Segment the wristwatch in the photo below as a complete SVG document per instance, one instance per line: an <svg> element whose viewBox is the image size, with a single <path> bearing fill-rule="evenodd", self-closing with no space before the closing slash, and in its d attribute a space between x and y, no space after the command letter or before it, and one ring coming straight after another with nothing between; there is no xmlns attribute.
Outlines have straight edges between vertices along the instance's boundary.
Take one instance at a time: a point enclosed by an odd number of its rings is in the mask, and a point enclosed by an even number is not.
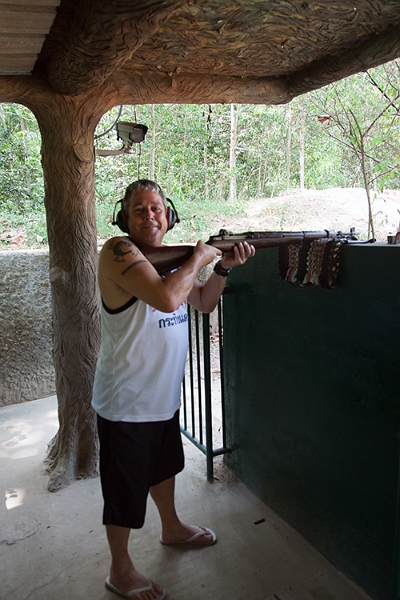
<svg viewBox="0 0 400 600"><path fill-rule="evenodd" d="M221 264L221 260L220 260L215 264L214 271L217 275L224 277L227 277L230 272L233 269L225 269Z"/></svg>

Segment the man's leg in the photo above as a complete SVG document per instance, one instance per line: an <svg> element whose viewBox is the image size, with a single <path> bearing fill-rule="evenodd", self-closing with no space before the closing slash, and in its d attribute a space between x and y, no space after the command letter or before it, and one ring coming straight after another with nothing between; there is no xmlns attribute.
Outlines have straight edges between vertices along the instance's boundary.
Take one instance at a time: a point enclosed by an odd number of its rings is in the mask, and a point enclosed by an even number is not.
<svg viewBox="0 0 400 600"><path fill-rule="evenodd" d="M106 525L106 531L112 559L110 571L110 580L121 592L126 593L138 588L144 587L148 584L146 577L139 573L134 566L128 550L128 543L130 532L129 528L111 525ZM164 590L161 587L153 583L153 590L145 592L135 596L135 600L156 600Z"/></svg>
<svg viewBox="0 0 400 600"><path fill-rule="evenodd" d="M171 544L184 541L190 538L198 532L198 528L184 524L180 520L177 514L175 506L175 476L149 488L150 493L156 505L160 515L162 530L161 538L164 544ZM212 543L212 535L208 532L204 532L204 534L198 537L196 541L200 545L204 545L208 543Z"/></svg>

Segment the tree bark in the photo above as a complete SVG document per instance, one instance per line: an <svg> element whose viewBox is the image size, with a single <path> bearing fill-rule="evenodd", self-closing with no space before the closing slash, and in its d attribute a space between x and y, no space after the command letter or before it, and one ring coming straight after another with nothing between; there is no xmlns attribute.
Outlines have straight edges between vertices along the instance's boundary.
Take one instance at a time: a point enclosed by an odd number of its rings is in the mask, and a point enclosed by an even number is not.
<svg viewBox="0 0 400 600"><path fill-rule="evenodd" d="M368 208L368 237L372 236L375 240L375 235L374 222L372 208L372 203L370 187L370 181L371 177L368 175L367 166L367 159L365 149L365 143L364 134L361 130L361 128L353 112L352 111L352 115L359 133L359 148L360 162L363 178L367 198Z"/></svg>
<svg viewBox="0 0 400 600"><path fill-rule="evenodd" d="M42 135L42 160L45 184L45 202L50 253L50 274L54 335L53 355L56 375L56 387L59 411L59 430L49 446L48 461L49 478L48 489L54 491L63 487L78 477L90 477L98 474L98 448L95 415L91 407L92 387L100 340L99 305L96 283L97 253L94 195L94 152L93 145L94 125L90 123L90 114L70 100L53 94L36 113Z"/></svg>
<svg viewBox="0 0 400 600"><path fill-rule="evenodd" d="M88 92L106 80L108 76L116 70L168 19L187 0L142 0L136 3L129 0L104 0L100 3L96 0L85 0L85 2L74 2L72 12L69 5L61 6L56 23L54 40L51 32L49 38L53 43L53 51L49 57L47 68L48 77L56 91L68 95L75 95ZM67 23L68 35L57 36L57 27L65 27Z"/></svg>
<svg viewBox="0 0 400 600"><path fill-rule="evenodd" d="M42 161L45 185L45 201L49 246L53 328L53 356L56 375L56 389L58 401L59 430L49 445L48 460L48 490L53 491L63 488L76 478L98 475L98 445L95 414L91 407L92 386L100 339L99 299L96 280L97 256L94 192L94 130L102 114L116 102L97 93L87 97L70 98L54 93L43 81L24 78L2 78L0 100L24 104L36 115L42 136Z"/></svg>
<svg viewBox="0 0 400 600"><path fill-rule="evenodd" d="M156 141L156 124L154 104L152 104L151 107L151 144L149 164L148 171L148 177L150 180L154 180L155 166Z"/></svg>
<svg viewBox="0 0 400 600"><path fill-rule="evenodd" d="M236 172L237 138L238 113L236 104L231 104L231 123L230 146L230 154L229 173L230 183L229 202L233 205L236 201Z"/></svg>
<svg viewBox="0 0 400 600"><path fill-rule="evenodd" d="M290 190L291 168L291 150L292 128L292 109L290 105L288 107L287 119L288 117L288 124L287 147L287 161L286 165L287 167L286 180L286 184L287 192L291 191Z"/></svg>
<svg viewBox="0 0 400 600"><path fill-rule="evenodd" d="M304 191L305 171L305 167L304 169L305 161L305 119L306 111L304 97L302 97L300 101L300 111L301 115L300 128L300 189Z"/></svg>
<svg viewBox="0 0 400 600"><path fill-rule="evenodd" d="M204 196L207 203L209 199L209 194L208 157L208 145L210 133L211 112L212 110L210 105L208 105L208 110L205 109L203 114L204 116L205 132L203 146L203 160L204 182Z"/></svg>
<svg viewBox="0 0 400 600"><path fill-rule="evenodd" d="M227 104L280 104L289 102L294 98L289 93L286 77L274 78L270 77L260 78L241 78L218 75L189 75L154 73L150 72L143 75L133 73L123 65L116 73L111 74L104 84L105 88L118 90L119 103L124 104L131 104L133 96L138 104L176 103L181 104L189 103L196 104L222 103ZM102 85L98 91L101 93Z"/></svg>
<svg viewBox="0 0 400 600"><path fill-rule="evenodd" d="M297 96L322 87L349 76L385 63L400 55L400 29L398 24L394 24L379 34L375 34L356 42L351 46L314 61L288 78L288 93L292 99Z"/></svg>

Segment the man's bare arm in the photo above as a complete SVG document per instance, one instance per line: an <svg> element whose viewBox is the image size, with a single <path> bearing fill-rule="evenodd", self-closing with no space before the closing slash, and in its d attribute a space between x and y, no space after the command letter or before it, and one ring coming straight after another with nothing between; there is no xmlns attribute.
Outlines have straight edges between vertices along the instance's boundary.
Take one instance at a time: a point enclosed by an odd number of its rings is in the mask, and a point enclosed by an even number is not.
<svg viewBox="0 0 400 600"><path fill-rule="evenodd" d="M196 282L188 298L189 303L201 312L210 313L216 306L226 284L226 278L220 276L213 272L209 278L203 286ZM224 255L221 264L223 268L228 269L242 265L251 257L255 255L255 247L246 242L237 244L234 249L234 252L228 255Z"/></svg>
<svg viewBox="0 0 400 600"><path fill-rule="evenodd" d="M179 269L164 278L160 277L154 268L144 256L133 242L127 238L113 238L107 242L100 253L99 270L99 280L100 290L105 303L111 309L120 307L132 297L139 298L153 307L164 312L173 312L187 299L193 287L197 274L201 267L211 262L221 251L199 242L191 258Z"/></svg>

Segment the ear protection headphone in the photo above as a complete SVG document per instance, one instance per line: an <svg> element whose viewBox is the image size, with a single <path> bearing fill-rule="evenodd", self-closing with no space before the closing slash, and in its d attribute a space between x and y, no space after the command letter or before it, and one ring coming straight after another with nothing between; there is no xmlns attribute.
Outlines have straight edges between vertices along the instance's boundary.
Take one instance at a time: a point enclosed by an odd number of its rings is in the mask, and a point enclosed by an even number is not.
<svg viewBox="0 0 400 600"><path fill-rule="evenodd" d="M112 225L117 225L122 232L129 234L128 223L128 216L124 210L122 206L123 199L119 199L116 203L114 207ZM167 206L166 215L168 226L168 231L172 229L176 223L180 222L179 216L171 199L167 198L166 197L166 201L171 204L172 208L168 207ZM117 212L118 204L121 204L121 208Z"/></svg>

